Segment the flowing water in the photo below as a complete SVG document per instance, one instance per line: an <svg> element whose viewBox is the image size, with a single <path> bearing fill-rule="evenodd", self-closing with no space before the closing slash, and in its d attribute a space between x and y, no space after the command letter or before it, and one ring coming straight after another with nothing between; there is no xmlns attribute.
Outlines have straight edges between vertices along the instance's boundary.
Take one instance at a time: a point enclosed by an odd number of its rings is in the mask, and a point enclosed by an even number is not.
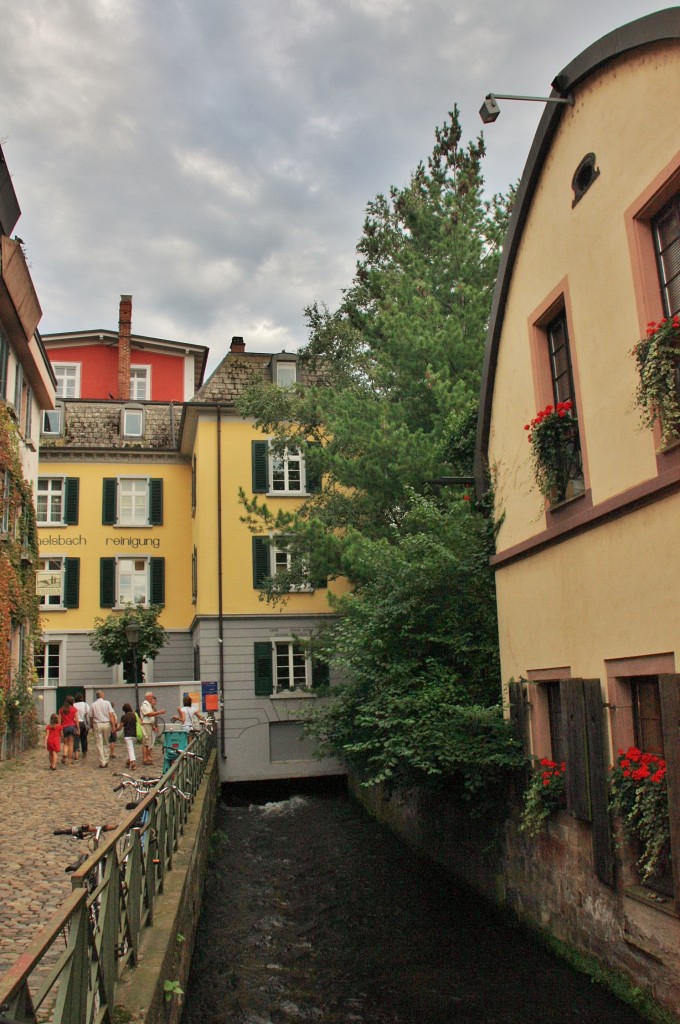
<svg viewBox="0 0 680 1024"><path fill-rule="evenodd" d="M261 805L218 808L212 858L182 1024L465 1024L640 1024L640 1016L544 950L473 895L457 887L442 871L417 858L346 796L298 796Z"/></svg>

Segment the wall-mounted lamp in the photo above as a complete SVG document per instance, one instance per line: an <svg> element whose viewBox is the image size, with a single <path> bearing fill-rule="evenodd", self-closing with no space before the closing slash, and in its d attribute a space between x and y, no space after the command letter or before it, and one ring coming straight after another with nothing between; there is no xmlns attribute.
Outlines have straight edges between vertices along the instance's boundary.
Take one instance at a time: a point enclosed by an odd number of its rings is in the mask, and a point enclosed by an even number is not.
<svg viewBox="0 0 680 1024"><path fill-rule="evenodd" d="M497 102L498 99L564 104L574 106L574 97L570 95L564 98L554 97L544 97L520 95L500 94L489 93L486 97L479 111L482 121L486 124L494 122L498 117L500 113L500 108Z"/></svg>

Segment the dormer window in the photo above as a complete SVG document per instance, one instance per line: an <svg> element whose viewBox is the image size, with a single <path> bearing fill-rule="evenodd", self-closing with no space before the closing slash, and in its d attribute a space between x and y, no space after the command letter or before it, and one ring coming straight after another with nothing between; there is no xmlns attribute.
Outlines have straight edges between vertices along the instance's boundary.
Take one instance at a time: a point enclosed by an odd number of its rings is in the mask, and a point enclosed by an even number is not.
<svg viewBox="0 0 680 1024"><path fill-rule="evenodd" d="M63 433L64 413L63 407L61 403L56 403L54 410L44 410L42 417L42 434L45 436L59 436Z"/></svg>
<svg viewBox="0 0 680 1024"><path fill-rule="evenodd" d="M272 367L273 371L272 375L273 379L278 386L287 387L294 385L297 380L297 361L295 357L283 354L274 358Z"/></svg>
<svg viewBox="0 0 680 1024"><path fill-rule="evenodd" d="M126 438L142 438L144 435L144 425L145 411L143 407L139 406L126 406L122 411L121 430L122 436Z"/></svg>

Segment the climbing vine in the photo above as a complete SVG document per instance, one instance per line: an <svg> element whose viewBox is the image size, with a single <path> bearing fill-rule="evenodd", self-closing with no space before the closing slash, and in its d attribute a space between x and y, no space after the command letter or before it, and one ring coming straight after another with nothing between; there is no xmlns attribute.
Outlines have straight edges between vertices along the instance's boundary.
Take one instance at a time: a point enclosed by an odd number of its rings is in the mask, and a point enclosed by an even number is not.
<svg viewBox="0 0 680 1024"><path fill-rule="evenodd" d="M8 727L13 731L22 726L35 730L36 717L32 694L33 669L32 658L34 647L40 642L39 603L35 590L35 575L38 550L36 520L31 485L24 479L17 428L6 406L0 402L0 731ZM20 665L12 665L12 639L20 626L23 630L23 642L20 646Z"/></svg>

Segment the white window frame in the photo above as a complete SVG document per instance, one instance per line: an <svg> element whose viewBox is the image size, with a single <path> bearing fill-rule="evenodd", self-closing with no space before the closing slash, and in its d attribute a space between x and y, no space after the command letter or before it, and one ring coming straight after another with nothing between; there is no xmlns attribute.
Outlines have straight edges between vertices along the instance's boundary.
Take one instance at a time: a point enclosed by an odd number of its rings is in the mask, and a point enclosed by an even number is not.
<svg viewBox="0 0 680 1024"><path fill-rule="evenodd" d="M273 542L270 549L270 573L272 577L282 572L286 572L290 571L292 559L291 553L287 548L277 545L275 535L269 535L273 537ZM305 593L312 592L314 589L311 583L303 583L299 584L291 584L288 590L292 593ZM304 565L305 572L308 566Z"/></svg>
<svg viewBox="0 0 680 1024"><path fill-rule="evenodd" d="M61 641L51 639L45 640L42 652L34 655L34 663L37 679L36 686L52 690L59 686L64 673L64 667L65 643ZM50 656L56 657L57 676L55 682L50 682L49 665ZM41 658L43 662L42 674L38 675L38 667L36 663Z"/></svg>
<svg viewBox="0 0 680 1024"><path fill-rule="evenodd" d="M117 502L116 519L116 526L134 527L149 526L149 477L127 477L118 477L118 483L116 497ZM128 513L124 511L126 505L130 507Z"/></svg>
<svg viewBox="0 0 680 1024"><path fill-rule="evenodd" d="M292 387L297 381L297 365L295 361L289 360L277 360L276 365L276 384L281 387Z"/></svg>
<svg viewBox="0 0 680 1024"><path fill-rule="evenodd" d="M149 607L150 589L150 557L122 556L116 558L115 573L116 599L116 608L121 609L131 605L143 607ZM124 575L128 575L131 581L128 594L123 594L121 583ZM126 563L131 563L129 568Z"/></svg>
<svg viewBox="0 0 680 1024"><path fill-rule="evenodd" d="M63 431L64 413L63 405L59 403L55 403L55 408L52 410L43 410L42 417L42 426L41 433L45 436L61 436ZM57 429L47 429L55 425Z"/></svg>
<svg viewBox="0 0 680 1024"><path fill-rule="evenodd" d="M288 495L306 495L306 473L304 455L298 450L292 451L286 448L282 455L277 455L270 448L269 457L269 494L273 496ZM298 463L299 487L291 487L291 468ZM281 467L276 471L283 474L283 486L275 487L275 467Z"/></svg>
<svg viewBox="0 0 680 1024"><path fill-rule="evenodd" d="M23 400L24 386L24 375L22 363L16 362L15 365L14 395L13 402L14 411L18 422L21 423L21 417Z"/></svg>
<svg viewBox="0 0 680 1024"><path fill-rule="evenodd" d="M11 475L9 469L4 469L3 490L3 499L2 516L0 522L0 533L5 535L9 533L9 518L10 506L11 484Z"/></svg>
<svg viewBox="0 0 680 1024"><path fill-rule="evenodd" d="M122 416L121 431L124 437L131 438L141 438L144 436L145 424L145 411L143 407L139 406L126 406L122 411ZM132 430L130 427L130 421L134 417L139 417L140 425L138 430Z"/></svg>
<svg viewBox="0 0 680 1024"><path fill-rule="evenodd" d="M60 363L56 362L52 364L57 382L57 389L56 393L58 398L80 398L81 394L81 363L64 362Z"/></svg>
<svg viewBox="0 0 680 1024"><path fill-rule="evenodd" d="M65 505L66 496L65 477L39 477L37 486L35 502L36 506L36 525L41 526L49 526L64 525ZM61 501L60 518L50 518L53 502L58 496ZM46 518L41 518L40 511L40 494L46 495ZM40 488L43 483L49 484L48 488Z"/></svg>
<svg viewBox="0 0 680 1024"><path fill-rule="evenodd" d="M290 638L274 638L272 642L272 672L273 696L296 696L312 693L312 666L311 659L300 643ZM304 668L304 684L295 687L295 679L301 679L301 662ZM294 683L293 687L284 686L283 682L292 678ZM287 647L287 651L282 650Z"/></svg>
<svg viewBox="0 0 680 1024"><path fill-rule="evenodd" d="M38 571L48 571L61 574L61 587L59 595L45 595L39 597L39 606L45 611L51 611L64 608L64 597L65 569L64 558L61 556L42 556L38 562Z"/></svg>
<svg viewBox="0 0 680 1024"><path fill-rule="evenodd" d="M130 401L141 401L150 400L151 396L151 365L137 364L132 364L130 368ZM144 393L140 393L143 389Z"/></svg>

